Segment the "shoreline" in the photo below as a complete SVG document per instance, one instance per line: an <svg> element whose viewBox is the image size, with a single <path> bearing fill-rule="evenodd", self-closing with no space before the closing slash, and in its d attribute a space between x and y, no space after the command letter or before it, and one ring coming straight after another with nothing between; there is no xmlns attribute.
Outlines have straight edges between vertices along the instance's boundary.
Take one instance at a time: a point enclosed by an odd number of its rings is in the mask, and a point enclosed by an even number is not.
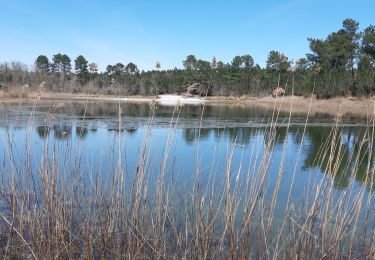
<svg viewBox="0 0 375 260"><path fill-rule="evenodd" d="M232 97L213 96L205 98L204 104L212 106L236 106L261 107L267 109L275 109L285 112L290 112L291 108L293 113L310 113L310 115L322 114L326 114L334 116L356 116L367 117L375 115L375 98L353 97L348 98L342 97L338 97L330 99L318 99L315 97L285 96L274 98L272 96L258 97L243 96L241 97ZM136 103L138 102L147 103L156 101L156 97L148 96L121 96L97 95L93 94L89 95L82 94L62 93L44 93L40 97L35 93L28 93L27 97L22 98L6 97L1 97L0 104L19 102L26 102L35 101L39 102L50 101L91 101L114 102L123 102ZM190 104L186 103L185 105L194 105L194 103Z"/></svg>

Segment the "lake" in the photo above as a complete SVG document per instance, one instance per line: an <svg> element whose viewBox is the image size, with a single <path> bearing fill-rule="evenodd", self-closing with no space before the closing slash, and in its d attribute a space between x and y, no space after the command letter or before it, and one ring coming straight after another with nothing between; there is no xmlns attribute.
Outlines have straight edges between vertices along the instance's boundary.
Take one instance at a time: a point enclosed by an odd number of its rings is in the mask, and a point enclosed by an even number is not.
<svg viewBox="0 0 375 260"><path fill-rule="evenodd" d="M264 199L261 205L268 210L255 212L254 223L264 214L273 217L271 233L276 234L285 221L285 214L292 215L302 223L308 217L312 217L308 210L329 190L329 206L337 205L345 197L346 205L355 202L367 204L366 209L374 207L373 191L375 187L373 168L374 164L373 147L369 141L373 136L372 123L365 118L343 117L338 120L328 114L319 114L307 117L304 113L288 115L290 113L248 105L186 105L176 107L145 103L87 102L59 101L41 101L34 103L2 104L0 116L0 149L2 153L0 159L3 191L8 191L16 184L18 190L32 190L35 195L43 191L44 171L58 173L56 180L59 189L81 189L84 197L94 195L99 184L104 192L110 191L116 181L122 183L123 192L129 198L137 188L143 191L145 200L156 197L161 186L165 190L166 198L178 207L185 207L189 197L194 202L196 197L213 199L221 210L226 211L229 200L240 214L234 214L235 227L243 225L243 212L255 208L247 204L256 193ZM221 194L231 194L221 205ZM333 214L342 212L337 209L332 209ZM315 214L314 219L325 217ZM357 220L363 221L362 214ZM162 179L164 185L158 185ZM173 198L167 197L173 192Z"/></svg>
<svg viewBox="0 0 375 260"><path fill-rule="evenodd" d="M149 152L155 164L159 166L169 138L172 145L169 154L168 170L180 175L186 182L197 169L204 175L213 170L218 178L225 170L227 157L233 152L232 170L246 172L254 161L250 159L255 150L262 155L270 127L275 125L272 147L271 172L278 168L282 151L286 149L284 168L286 173L296 170L298 184L295 192L302 188L311 175L319 179L324 175L325 166L319 158L323 146L332 133L337 119L327 114L319 114L309 118L305 132L303 137L307 114L292 115L289 122L289 112L280 112L255 106L217 105L208 106L194 105L184 105L179 112L172 106L157 106L153 112L149 103L121 103L121 121L119 126L119 104L115 102L45 102L33 104L12 104L1 107L0 128L1 139L0 148L5 151L6 143L10 137L16 150L23 148L28 140L32 145L33 163L37 164L40 160L39 155L46 142L61 148L66 145L70 147L72 154L81 154L83 169L96 167L98 163L107 163L111 154L117 156L119 141L122 146L121 150L128 172L134 171L138 160L138 156L149 129ZM366 127L367 123L365 118L350 118L340 120L338 130L345 151L341 153L348 158L355 152L356 145L371 127ZM335 188L339 190L347 188L352 180L357 187L363 185L362 170L353 181L344 169L340 169L338 176L335 176ZM288 173L283 181L288 187ZM20 156L19 160L25 159Z"/></svg>

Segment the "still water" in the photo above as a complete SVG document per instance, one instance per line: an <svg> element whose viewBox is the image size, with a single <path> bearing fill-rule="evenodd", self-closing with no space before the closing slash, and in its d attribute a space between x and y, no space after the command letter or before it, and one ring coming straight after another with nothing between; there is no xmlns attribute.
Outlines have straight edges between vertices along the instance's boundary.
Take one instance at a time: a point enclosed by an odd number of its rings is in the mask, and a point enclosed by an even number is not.
<svg viewBox="0 0 375 260"><path fill-rule="evenodd" d="M310 115L306 124L306 114L293 114L289 120L289 114L253 106L225 105L192 106L186 105L179 108L138 103L45 101L36 103L8 104L0 106L0 160L2 181L6 182L11 171L20 172L28 170L37 175L46 153L50 154L57 161L60 175L79 171L82 182L92 182L92 176L101 175L101 181L111 180L111 175L119 169L127 181L132 179L140 161L144 161L149 173L149 182L154 181L158 172L165 168L166 179L174 181L178 191L182 193L191 191L197 177L202 188L209 184L220 187L228 170L234 176L233 181L245 182L248 175L255 175L265 156L269 156L267 167L267 183L269 191L273 189L279 172L283 172L278 199L282 206L286 201L292 185L291 200L303 200L314 185L324 178L334 180L334 189L338 193L350 188L355 190L365 187L367 194L375 188L373 181L365 181L367 172L373 173L373 163L372 148L366 142L372 134L371 127L367 126L366 118L355 118L345 115L337 128L335 118L324 114ZM269 154L265 155L265 149L271 150Z"/></svg>

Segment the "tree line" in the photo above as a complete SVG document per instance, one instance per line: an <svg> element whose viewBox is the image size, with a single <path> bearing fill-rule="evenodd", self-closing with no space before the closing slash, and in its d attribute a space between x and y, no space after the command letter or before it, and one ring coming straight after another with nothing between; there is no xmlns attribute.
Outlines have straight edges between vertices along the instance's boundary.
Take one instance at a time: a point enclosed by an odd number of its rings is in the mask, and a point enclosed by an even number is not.
<svg viewBox="0 0 375 260"><path fill-rule="evenodd" d="M74 70L72 66L72 61L68 55L59 53L55 55L50 59L44 55L38 56L35 61L35 69L29 70L24 64L17 62L0 64L0 88L8 88L15 85L39 86L42 82L46 88L52 91L96 93L107 94L138 95L154 95L166 93L184 93L188 86L197 82L202 88L201 94L227 96L252 95L256 96L267 95L277 86L285 88L287 94L306 95L314 93L321 98L328 98L340 95L372 95L375 91L375 26L371 25L359 32L359 21L348 18L343 21L342 26L338 31L330 33L325 39L308 38L310 53L296 61L290 60L284 53L273 50L269 52L265 68L261 68L249 54L235 56L231 62L225 63L213 57L211 61L202 60L193 55L188 55L182 63L183 69L172 69L162 70L159 61L155 65L155 69L150 71L140 71L135 63L131 62L127 64L119 63L108 65L105 71L98 73L98 65L94 62L89 63L85 57L80 54L74 61Z"/></svg>

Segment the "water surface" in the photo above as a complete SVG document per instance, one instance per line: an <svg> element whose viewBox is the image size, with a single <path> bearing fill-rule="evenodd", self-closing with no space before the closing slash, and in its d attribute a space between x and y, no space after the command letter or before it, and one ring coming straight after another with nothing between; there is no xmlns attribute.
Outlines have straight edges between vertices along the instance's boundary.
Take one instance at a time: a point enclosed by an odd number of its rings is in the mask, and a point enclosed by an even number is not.
<svg viewBox="0 0 375 260"><path fill-rule="evenodd" d="M7 179L12 169L24 169L26 164L36 176L45 152L58 155L60 173L78 171L82 180L88 182L99 173L110 178L117 168L121 159L121 171L130 185L140 161L142 148L147 144L147 168L149 172L149 181L156 180L157 173L165 167L166 179L173 181L181 193L191 191L198 175L201 188L211 184L219 187L224 182L226 172L230 171L234 182L246 183L247 175L255 176L259 171L263 160L269 161L267 183L269 191L273 191L278 172L282 171L282 180L278 199L280 205L284 205L292 185L292 200L300 201L308 195L308 190L324 178L333 179L335 192L339 193L349 188L354 190L365 186L367 192L374 190L374 183L366 180L367 166L373 166L372 148L362 141L369 138L372 134L371 127L367 126L367 118L344 117L336 128L336 119L326 114L319 114L306 120L306 114L294 114L289 119L289 112L281 112L254 106L223 105L170 107L144 103L88 102L46 102L9 104L1 106L0 123L0 148L3 152L0 159L3 179ZM30 159L26 154L25 150L30 151ZM266 148L272 152L265 153ZM331 156L324 155L329 151Z"/></svg>

